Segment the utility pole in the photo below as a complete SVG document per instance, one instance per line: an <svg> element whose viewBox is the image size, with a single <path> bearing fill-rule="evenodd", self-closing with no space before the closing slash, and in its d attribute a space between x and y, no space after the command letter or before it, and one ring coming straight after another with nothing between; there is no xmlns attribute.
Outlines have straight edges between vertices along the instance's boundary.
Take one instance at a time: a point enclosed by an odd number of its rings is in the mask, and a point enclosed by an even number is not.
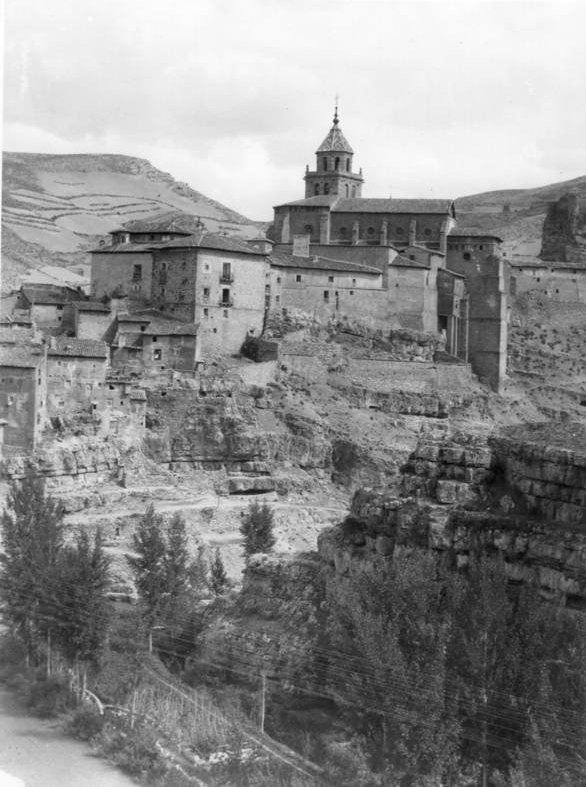
<svg viewBox="0 0 586 787"><path fill-rule="evenodd" d="M266 673L262 670L261 677L261 706L260 729L261 733L264 733L265 718L266 696Z"/></svg>

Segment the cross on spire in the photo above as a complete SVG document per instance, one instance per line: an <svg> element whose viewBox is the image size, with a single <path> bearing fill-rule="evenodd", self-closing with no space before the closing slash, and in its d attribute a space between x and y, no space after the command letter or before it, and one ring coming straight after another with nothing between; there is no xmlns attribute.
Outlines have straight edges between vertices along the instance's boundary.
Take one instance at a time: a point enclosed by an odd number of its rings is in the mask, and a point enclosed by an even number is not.
<svg viewBox="0 0 586 787"><path fill-rule="evenodd" d="M339 96L337 93L335 96L335 111L334 115L333 124L337 126L339 122L338 115L338 110Z"/></svg>

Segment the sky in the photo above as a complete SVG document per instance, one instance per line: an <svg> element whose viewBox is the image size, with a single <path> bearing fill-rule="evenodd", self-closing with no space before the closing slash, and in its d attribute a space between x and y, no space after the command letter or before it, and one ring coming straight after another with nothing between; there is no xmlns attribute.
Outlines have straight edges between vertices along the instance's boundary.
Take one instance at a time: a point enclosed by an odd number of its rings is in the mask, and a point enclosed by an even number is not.
<svg viewBox="0 0 586 787"><path fill-rule="evenodd" d="M583 99L586 76L586 2L536 2L453 0L427 2L391 0L4 0L3 150L51 153L119 153L143 158L199 191L254 220L270 220L274 204L303 197L305 164L315 167L315 151L331 127L335 96L339 95L340 126L354 150L355 168L364 168L363 197L455 197L496 189L533 187L586 175L586 103Z"/></svg>

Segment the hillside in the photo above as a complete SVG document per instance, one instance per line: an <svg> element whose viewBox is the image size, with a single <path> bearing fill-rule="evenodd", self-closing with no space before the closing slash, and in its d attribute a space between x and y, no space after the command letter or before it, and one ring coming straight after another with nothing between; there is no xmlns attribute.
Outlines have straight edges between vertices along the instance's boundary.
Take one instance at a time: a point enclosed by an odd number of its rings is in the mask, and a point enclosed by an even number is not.
<svg viewBox="0 0 586 787"><path fill-rule="evenodd" d="M85 261L85 251L93 246L99 238L118 226L131 220L147 218L162 213L186 214L199 217L209 230L247 237L258 233L258 227L243 216L191 188L152 166L148 161L121 155L55 155L7 152L3 154L2 226L2 267L3 289L10 289L27 269L50 265L67 266Z"/></svg>
<svg viewBox="0 0 586 787"><path fill-rule="evenodd" d="M540 251L542 226L549 203L555 201L567 192L572 191L582 198L586 198L586 175L571 180L531 189L515 189L486 192L458 198L456 204L459 226L463 228L474 228L494 232L504 239L508 254L535 255Z"/></svg>

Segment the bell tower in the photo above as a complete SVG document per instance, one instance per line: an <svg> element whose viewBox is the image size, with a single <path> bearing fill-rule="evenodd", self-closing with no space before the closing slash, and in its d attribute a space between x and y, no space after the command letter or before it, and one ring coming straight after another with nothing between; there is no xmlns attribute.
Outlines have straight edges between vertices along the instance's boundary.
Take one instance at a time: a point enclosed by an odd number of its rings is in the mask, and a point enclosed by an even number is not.
<svg viewBox="0 0 586 787"><path fill-rule="evenodd" d="M307 165L304 178L305 182L305 198L328 195L344 198L361 197L361 190L363 182L362 170L357 174L352 171L353 150L343 134L339 126L338 107L336 102L333 124L328 134L316 152L316 167L314 171L310 171Z"/></svg>

